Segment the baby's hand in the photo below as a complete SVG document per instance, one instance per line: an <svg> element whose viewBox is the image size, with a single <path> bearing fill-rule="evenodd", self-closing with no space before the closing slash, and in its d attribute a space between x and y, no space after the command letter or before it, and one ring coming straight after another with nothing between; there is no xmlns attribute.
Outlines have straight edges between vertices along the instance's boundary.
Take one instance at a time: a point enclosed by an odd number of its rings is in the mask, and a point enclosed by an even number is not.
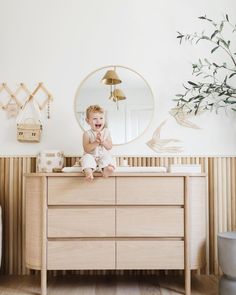
<svg viewBox="0 0 236 295"><path fill-rule="evenodd" d="M102 133L98 132L96 138L96 143L97 141L100 145L101 143L101 134Z"/></svg>
<svg viewBox="0 0 236 295"><path fill-rule="evenodd" d="M103 145L105 141L104 138L105 137L102 137L101 133L99 133L100 143L102 145Z"/></svg>

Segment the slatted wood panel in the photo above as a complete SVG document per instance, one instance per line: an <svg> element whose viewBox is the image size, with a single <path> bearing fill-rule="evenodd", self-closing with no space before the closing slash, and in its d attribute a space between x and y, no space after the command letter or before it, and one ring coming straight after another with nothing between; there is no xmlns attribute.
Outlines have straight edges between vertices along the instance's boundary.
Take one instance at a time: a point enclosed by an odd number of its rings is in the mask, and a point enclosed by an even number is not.
<svg viewBox="0 0 236 295"><path fill-rule="evenodd" d="M117 165L122 164L123 159L127 159L130 166L167 166L171 164L201 164L203 172L208 173L208 183L209 197L208 201L209 231L208 235L209 239L208 246L209 244L208 266L210 273L218 274L219 270L217 252L217 233L223 231L229 231L236 230L236 157L140 157L121 157L117 158ZM24 173L35 172L36 162L35 157L0 157L0 202L3 212L3 252L1 274L27 274L31 272L25 268L24 237L24 228L25 224L24 213L24 198L25 182L23 176ZM64 164L69 167L79 160L79 157L67 157ZM89 271L82 271L79 273L89 274L95 272ZM106 274L106 271L97 271L98 274ZM155 271L147 271L151 274ZM124 274L121 270L119 274ZM57 274L54 270L53 274Z"/></svg>
<svg viewBox="0 0 236 295"><path fill-rule="evenodd" d="M2 243L3 250L2 255L2 262L1 273L6 274L24 274L28 273L25 267L24 259L25 255L24 250L24 229L25 221L24 204L25 200L24 198L25 182L23 176L24 173L29 172L33 172L35 169L36 158L26 157L9 157L7 158L0 158L0 203L2 207L3 238Z"/></svg>

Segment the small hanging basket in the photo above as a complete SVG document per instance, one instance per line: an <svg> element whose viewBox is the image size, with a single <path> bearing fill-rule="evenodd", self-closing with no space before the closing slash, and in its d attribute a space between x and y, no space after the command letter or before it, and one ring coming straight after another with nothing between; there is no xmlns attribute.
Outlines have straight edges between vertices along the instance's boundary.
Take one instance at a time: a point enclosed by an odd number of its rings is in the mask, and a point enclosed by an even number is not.
<svg viewBox="0 0 236 295"><path fill-rule="evenodd" d="M38 120L38 122L33 119L33 118L28 118L23 121L25 122L19 123L17 125L17 140L21 142L40 142L42 129L42 125Z"/></svg>
<svg viewBox="0 0 236 295"><path fill-rule="evenodd" d="M40 142L42 130L42 125L40 120L41 116L41 115L38 103L37 104L33 98L33 97L37 89L36 87L36 89L29 97L23 106L18 116L17 121L17 140L21 142ZM38 119L39 120L37 120L32 117L31 116L27 118L27 116L23 121L23 115L24 117L26 110L26 106L32 101L32 105L36 112Z"/></svg>

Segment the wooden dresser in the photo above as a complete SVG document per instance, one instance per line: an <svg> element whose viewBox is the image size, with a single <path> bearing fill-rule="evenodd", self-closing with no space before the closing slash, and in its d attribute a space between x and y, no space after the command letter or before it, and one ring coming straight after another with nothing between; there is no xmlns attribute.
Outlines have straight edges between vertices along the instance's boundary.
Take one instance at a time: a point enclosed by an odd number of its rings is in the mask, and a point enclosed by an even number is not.
<svg viewBox="0 0 236 295"><path fill-rule="evenodd" d="M41 287L42 295L47 294L47 270L122 269L185 269L185 288L186 294L190 294L190 269L199 269L205 265L206 223L206 174L137 173L117 173L107 179L96 176L93 182L87 183L81 173L32 173L26 175L26 265L32 269L41 269Z"/></svg>

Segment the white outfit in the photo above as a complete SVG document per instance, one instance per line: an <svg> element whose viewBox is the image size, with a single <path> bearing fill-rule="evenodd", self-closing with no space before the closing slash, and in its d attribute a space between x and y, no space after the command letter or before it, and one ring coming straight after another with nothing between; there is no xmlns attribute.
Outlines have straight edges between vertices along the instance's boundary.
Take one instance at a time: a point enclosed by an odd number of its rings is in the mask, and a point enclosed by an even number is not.
<svg viewBox="0 0 236 295"><path fill-rule="evenodd" d="M80 161L81 161L82 170L89 168L96 170L101 171L101 169L108 166L109 165L111 165L115 167L115 163L109 151L104 147L100 145L98 145L94 150L89 153L84 153ZM85 132L88 135L89 139L89 143L93 143L96 139L96 132L91 129ZM101 137L104 141L105 140L109 137L110 134L108 128L104 128L101 132Z"/></svg>

